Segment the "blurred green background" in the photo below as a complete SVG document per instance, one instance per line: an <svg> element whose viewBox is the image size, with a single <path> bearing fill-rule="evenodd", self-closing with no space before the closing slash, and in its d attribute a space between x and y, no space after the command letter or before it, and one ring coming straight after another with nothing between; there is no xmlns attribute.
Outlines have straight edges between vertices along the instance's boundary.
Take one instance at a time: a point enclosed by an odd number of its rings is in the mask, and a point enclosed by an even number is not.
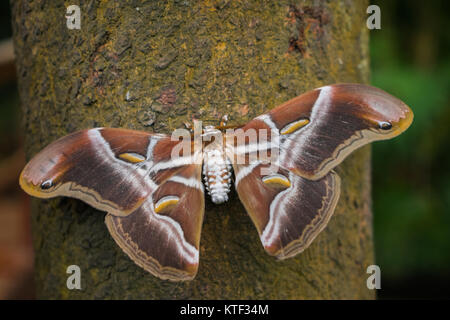
<svg viewBox="0 0 450 320"><path fill-rule="evenodd" d="M413 124L406 133L388 143L374 143L373 148L373 198L376 263L380 266L382 274L382 289L378 293L380 298L401 297L423 298L450 297L450 90L450 1L437 1L386 0L371 2L381 7L382 30L371 30L371 83L402 99L413 109L415 116Z"/></svg>
<svg viewBox="0 0 450 320"><path fill-rule="evenodd" d="M381 288L378 292L378 298L449 298L450 280L450 78L450 2L441 0L417 1L405 0L371 1L381 7L381 30L371 30L371 83L404 100L414 111L415 119L410 129L404 134L388 143L374 143L373 148L373 198L376 262L381 268ZM10 154L21 144L19 103L15 79L0 77L0 161ZM0 39L11 38L10 14L8 2L3 0L1 6Z"/></svg>

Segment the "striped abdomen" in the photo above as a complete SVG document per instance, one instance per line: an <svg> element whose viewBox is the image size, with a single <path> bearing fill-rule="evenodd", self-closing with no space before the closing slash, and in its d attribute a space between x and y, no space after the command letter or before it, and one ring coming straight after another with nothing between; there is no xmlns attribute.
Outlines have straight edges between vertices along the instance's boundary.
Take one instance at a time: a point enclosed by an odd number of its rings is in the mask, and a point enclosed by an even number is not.
<svg viewBox="0 0 450 320"><path fill-rule="evenodd" d="M231 163L222 150L217 148L208 148L207 146L204 152L203 169L204 178L206 189L211 198L214 203L219 204L228 200L228 194L230 190L231 174Z"/></svg>

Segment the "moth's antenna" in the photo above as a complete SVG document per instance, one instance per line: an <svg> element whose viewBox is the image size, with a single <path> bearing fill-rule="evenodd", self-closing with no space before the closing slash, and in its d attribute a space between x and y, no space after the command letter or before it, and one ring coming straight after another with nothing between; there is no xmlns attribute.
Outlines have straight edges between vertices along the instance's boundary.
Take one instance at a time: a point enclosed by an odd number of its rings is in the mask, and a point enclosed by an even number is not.
<svg viewBox="0 0 450 320"><path fill-rule="evenodd" d="M184 124L187 130L188 129L192 134L193 132L193 127L191 123L189 122L184 122Z"/></svg>
<svg viewBox="0 0 450 320"><path fill-rule="evenodd" d="M226 113L222 118L220 123L220 127L225 127L229 119L228 115Z"/></svg>

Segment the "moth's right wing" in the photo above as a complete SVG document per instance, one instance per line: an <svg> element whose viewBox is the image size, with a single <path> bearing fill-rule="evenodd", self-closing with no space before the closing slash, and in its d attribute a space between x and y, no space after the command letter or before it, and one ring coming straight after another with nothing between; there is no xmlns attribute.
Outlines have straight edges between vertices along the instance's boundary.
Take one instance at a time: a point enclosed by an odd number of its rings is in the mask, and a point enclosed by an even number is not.
<svg viewBox="0 0 450 320"><path fill-rule="evenodd" d="M79 131L63 137L50 144L31 159L22 172L20 178L20 186L30 195L41 198L49 198L59 196L65 196L79 199L100 210L119 216L126 216L141 206L148 196L156 190L157 184L154 177L149 176L149 169L157 162L160 166L170 160L170 151L179 141L171 141L170 136L123 129L96 128ZM160 175L165 174L161 170Z"/></svg>

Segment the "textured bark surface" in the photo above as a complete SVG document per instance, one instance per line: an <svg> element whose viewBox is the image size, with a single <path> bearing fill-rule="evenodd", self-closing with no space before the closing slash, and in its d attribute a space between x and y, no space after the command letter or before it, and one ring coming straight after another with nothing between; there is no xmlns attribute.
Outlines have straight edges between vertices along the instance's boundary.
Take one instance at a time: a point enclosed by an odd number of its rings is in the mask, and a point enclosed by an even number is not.
<svg viewBox="0 0 450 320"><path fill-rule="evenodd" d="M223 114L229 114L232 123L242 123L309 89L335 82L368 82L368 31L365 25L367 1L155 1L143 4L139 1L81 1L81 30L66 29L66 1L41 1L11 0L20 92L23 111L27 153L29 158L54 139L79 129L101 126L130 128L168 133L193 118L218 120ZM366 267L373 263L370 200L370 148L366 147L350 156L338 169L342 182L342 194L337 208L328 226L305 252L292 259L278 261L264 252L255 229L233 190L230 202L216 207L207 198L200 253L200 267L196 279L190 282L176 283L159 280L138 267L115 245L104 224L104 214L74 199L33 200L33 234L36 253L36 282L38 298L116 298L169 299L186 298L207 299L224 298L233 299L374 298L374 293L366 288ZM66 268L74 263L82 269L82 290L68 290Z"/></svg>

